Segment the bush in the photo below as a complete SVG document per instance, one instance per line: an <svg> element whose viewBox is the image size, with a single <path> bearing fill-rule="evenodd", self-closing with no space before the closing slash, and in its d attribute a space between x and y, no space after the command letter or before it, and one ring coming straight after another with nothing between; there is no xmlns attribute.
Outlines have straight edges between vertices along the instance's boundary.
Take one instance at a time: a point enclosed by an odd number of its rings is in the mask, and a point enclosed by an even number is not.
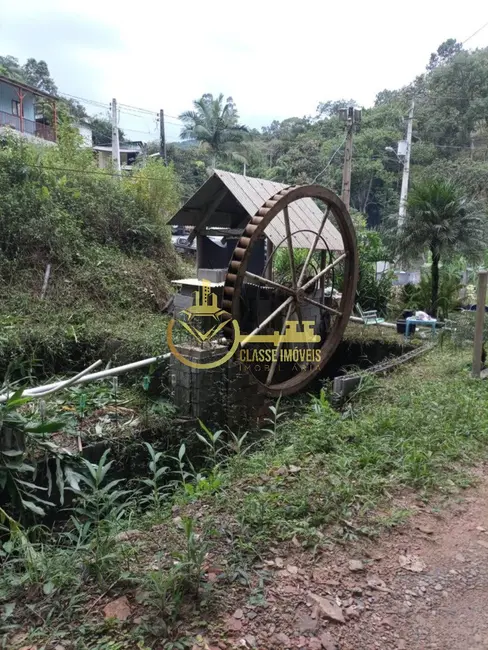
<svg viewBox="0 0 488 650"><path fill-rule="evenodd" d="M0 263L13 262L21 268L49 262L65 267L76 262L96 245L115 247L128 255L143 255L164 261L167 269L177 273L179 259L171 244L171 233L166 221L179 205L178 184L172 166L166 167L158 160L152 160L142 167L134 170L131 175L118 177L109 170L103 170L96 167L91 151L78 146L77 134L67 125L60 129L59 142L57 147L38 146L13 135L4 137L0 143L0 227L2 234L0 245Z"/></svg>

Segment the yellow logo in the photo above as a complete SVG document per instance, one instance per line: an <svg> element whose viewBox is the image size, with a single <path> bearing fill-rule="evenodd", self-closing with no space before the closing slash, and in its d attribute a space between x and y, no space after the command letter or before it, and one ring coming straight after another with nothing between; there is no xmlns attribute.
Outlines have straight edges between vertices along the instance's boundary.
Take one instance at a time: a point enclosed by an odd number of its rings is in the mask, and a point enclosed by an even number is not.
<svg viewBox="0 0 488 650"><path fill-rule="evenodd" d="M234 319L223 321L219 321L223 311L217 306L217 295L211 292L211 283L206 280L202 280L201 300L199 290L194 292L195 304L181 312L187 319L172 319L168 325L167 334L167 340L169 348L173 355L184 364L193 368L210 369L226 363L235 353L240 344L246 345L250 343L273 344L275 350L247 350L241 349L241 361L249 362L253 361L278 360L278 349L284 343L300 343L305 344L321 342L320 336L314 333L315 321L303 321L303 331L298 330L298 321L287 321L283 332L275 331L271 334L241 334L238 322ZM173 331L177 322L199 345L216 338L217 334L230 322L234 329L233 344L226 354L214 361L206 363L200 363L192 361L179 352L173 343ZM311 362L320 360L320 349L302 350L282 350L282 361L304 361ZM212 326L202 331L192 322L195 317L204 318L210 318L216 321Z"/></svg>

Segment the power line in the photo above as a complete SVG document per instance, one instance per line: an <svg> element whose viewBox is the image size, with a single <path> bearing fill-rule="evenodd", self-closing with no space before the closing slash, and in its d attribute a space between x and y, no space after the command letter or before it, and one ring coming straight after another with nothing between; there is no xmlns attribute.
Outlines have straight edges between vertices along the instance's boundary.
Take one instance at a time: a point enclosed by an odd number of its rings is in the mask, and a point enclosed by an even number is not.
<svg viewBox="0 0 488 650"><path fill-rule="evenodd" d="M462 46L463 45L472 38L476 35L486 27L488 26L488 22L487 22L483 25L472 34L466 39L462 42Z"/></svg>

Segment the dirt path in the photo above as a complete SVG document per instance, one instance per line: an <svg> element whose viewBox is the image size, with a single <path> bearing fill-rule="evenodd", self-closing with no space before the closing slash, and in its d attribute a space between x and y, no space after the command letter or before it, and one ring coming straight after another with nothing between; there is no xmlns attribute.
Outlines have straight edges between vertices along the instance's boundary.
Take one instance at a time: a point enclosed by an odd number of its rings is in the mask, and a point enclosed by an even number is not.
<svg viewBox="0 0 488 650"><path fill-rule="evenodd" d="M284 553L282 548L275 549L262 567L272 575L264 588L263 601L247 597L240 602L234 603L224 624L226 645L221 642L219 647L276 648L304 648L314 650L401 650L481 650L488 647L488 470L485 469L480 485L468 491L437 514L415 501L416 514L406 525L383 537L375 544L349 546L346 551L335 548L314 560L311 554L292 545Z"/></svg>

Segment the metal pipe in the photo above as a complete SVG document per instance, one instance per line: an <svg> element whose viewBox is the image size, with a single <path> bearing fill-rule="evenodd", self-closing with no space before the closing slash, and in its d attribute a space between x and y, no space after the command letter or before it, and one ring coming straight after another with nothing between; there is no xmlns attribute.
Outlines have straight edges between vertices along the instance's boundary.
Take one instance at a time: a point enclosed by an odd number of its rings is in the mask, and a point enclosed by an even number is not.
<svg viewBox="0 0 488 650"><path fill-rule="evenodd" d="M106 377L118 375L128 371L147 366L170 357L172 353L167 353L157 357L149 358L117 367L104 370L96 373L86 374L93 366L87 369L72 379L60 381L28 389L23 392L23 396L41 398L53 389L55 390L64 388L68 385L83 384L95 380L102 379ZM7 395L3 393L0 397L0 403L7 400ZM95 363L98 367L99 362Z"/></svg>

